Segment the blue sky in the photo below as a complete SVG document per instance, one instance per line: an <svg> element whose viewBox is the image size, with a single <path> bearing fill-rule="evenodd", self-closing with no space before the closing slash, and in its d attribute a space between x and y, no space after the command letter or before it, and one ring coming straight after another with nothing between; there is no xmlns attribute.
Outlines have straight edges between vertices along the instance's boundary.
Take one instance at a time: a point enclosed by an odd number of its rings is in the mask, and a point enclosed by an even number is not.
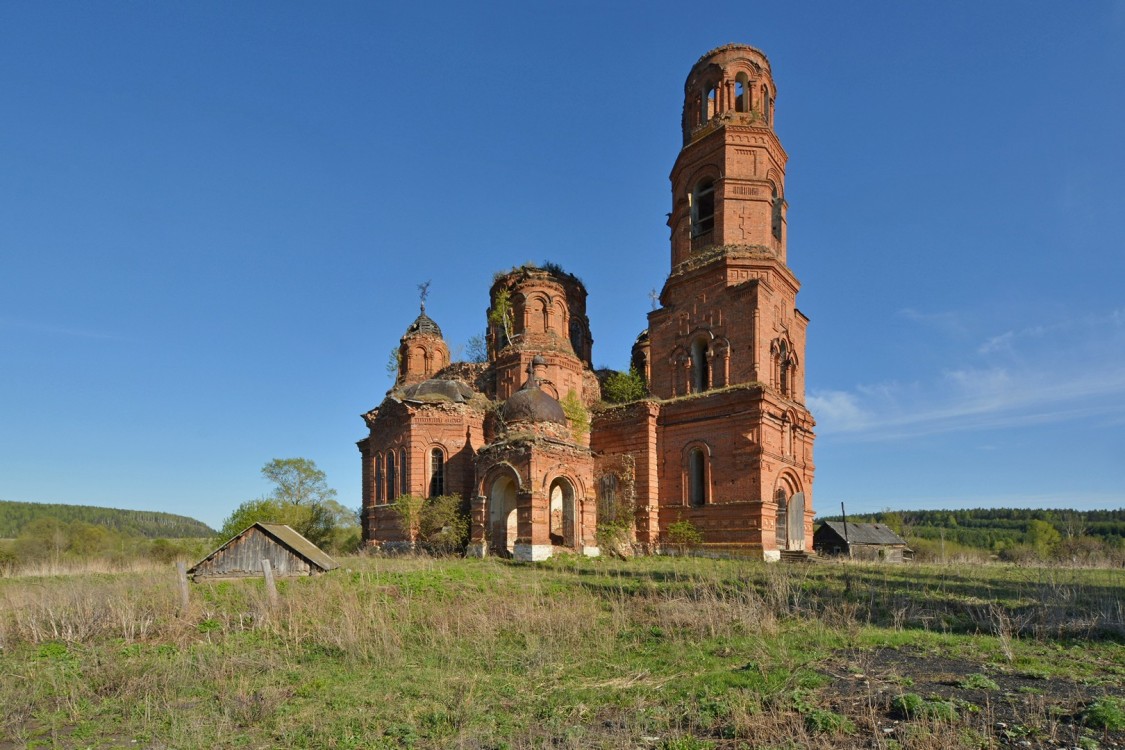
<svg viewBox="0 0 1125 750"><path fill-rule="evenodd" d="M700 54L732 40L752 44L768 54L778 86L776 130L788 152L789 262L804 286L797 304L812 320L806 357L809 404L818 420L814 498L817 510L997 506L1125 507L1125 3L662 3L11 3L0 11L0 499L81 503L181 512L217 526L240 503L268 491L258 469L274 456L315 459L347 505L359 505L361 413L380 402L388 386L386 356L417 312L417 283L432 279L428 309L455 351L482 328L491 273L528 261L560 263L588 284L595 364L621 368L668 269L669 172L678 151L683 81Z"/></svg>

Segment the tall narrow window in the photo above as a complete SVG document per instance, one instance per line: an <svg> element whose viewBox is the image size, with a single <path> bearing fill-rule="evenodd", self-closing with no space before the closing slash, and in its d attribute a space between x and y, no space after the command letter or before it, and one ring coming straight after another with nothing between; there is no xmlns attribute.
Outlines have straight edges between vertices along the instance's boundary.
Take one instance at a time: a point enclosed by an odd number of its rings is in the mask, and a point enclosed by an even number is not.
<svg viewBox="0 0 1125 750"><path fill-rule="evenodd" d="M710 386L710 381L707 354L707 341L703 338L698 338L692 343L691 354L693 385L693 392L699 393L708 390Z"/></svg>
<svg viewBox="0 0 1125 750"><path fill-rule="evenodd" d="M407 453L405 449L401 449L399 455L399 486L400 494L406 495L410 493L409 476L407 469Z"/></svg>
<svg viewBox="0 0 1125 750"><path fill-rule="evenodd" d="M375 503L379 504L383 502L385 494L383 484L383 458L381 454L376 454L374 461L374 465L375 475L374 479L375 491Z"/></svg>
<svg viewBox="0 0 1125 750"><path fill-rule="evenodd" d="M771 105L768 87L763 86L761 90L761 100L763 120L766 124L770 124L771 120Z"/></svg>
<svg viewBox="0 0 1125 750"><path fill-rule="evenodd" d="M783 200L778 194L776 188L773 191L773 198L771 223L772 233L775 239L782 240L782 208Z"/></svg>
<svg viewBox="0 0 1125 750"><path fill-rule="evenodd" d="M707 90L704 100L704 109L703 122L711 120L717 113L717 91L715 87L711 85Z"/></svg>
<svg viewBox="0 0 1125 750"><path fill-rule="evenodd" d="M707 491L706 478L706 456L703 450L699 448L694 448L690 451L688 464L689 474L689 484L690 504L694 507L702 507L706 502Z"/></svg>
<svg viewBox="0 0 1125 750"><path fill-rule="evenodd" d="M435 448L431 450L431 456L429 497L437 497L445 494L445 478L444 455L441 449Z"/></svg>
<svg viewBox="0 0 1125 750"><path fill-rule="evenodd" d="M611 523L617 521L617 498L618 478L616 474L606 474L601 478L599 487L600 491L598 514L598 523Z"/></svg>
<svg viewBox="0 0 1125 750"><path fill-rule="evenodd" d="M790 357L788 347L786 342L782 340L779 345L778 360L778 387L782 395L786 396L790 395Z"/></svg>
<svg viewBox="0 0 1125 750"><path fill-rule="evenodd" d="M395 491L396 487L395 466L395 454L393 450L386 453L386 474L385 478L386 484L386 498L387 502L393 502L396 497Z"/></svg>
<svg viewBox="0 0 1125 750"><path fill-rule="evenodd" d="M711 232L714 227L714 214L715 210L714 193L714 182L708 179L700 182L693 191L691 195L692 236L697 237Z"/></svg>

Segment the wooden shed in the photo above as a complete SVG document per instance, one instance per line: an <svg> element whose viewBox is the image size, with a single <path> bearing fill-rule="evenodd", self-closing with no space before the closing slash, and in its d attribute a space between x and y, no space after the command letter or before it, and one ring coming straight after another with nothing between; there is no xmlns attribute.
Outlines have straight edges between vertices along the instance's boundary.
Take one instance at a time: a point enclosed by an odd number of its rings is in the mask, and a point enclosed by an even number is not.
<svg viewBox="0 0 1125 750"><path fill-rule="evenodd" d="M913 559L914 552L909 549L905 540L884 524L834 521L826 521L814 532L813 543L814 550L821 556L844 556L857 559L899 562Z"/></svg>
<svg viewBox="0 0 1125 750"><path fill-rule="evenodd" d="M302 535L286 525L257 522L228 541L187 571L194 579L198 578L259 576L263 574L262 560L268 560L274 574L278 576L316 575L340 567L333 559Z"/></svg>

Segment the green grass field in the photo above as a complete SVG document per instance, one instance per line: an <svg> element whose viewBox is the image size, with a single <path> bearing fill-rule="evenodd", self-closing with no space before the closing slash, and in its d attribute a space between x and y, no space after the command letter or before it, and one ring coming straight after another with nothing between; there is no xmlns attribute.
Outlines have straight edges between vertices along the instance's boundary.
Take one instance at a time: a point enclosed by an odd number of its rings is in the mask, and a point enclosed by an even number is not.
<svg viewBox="0 0 1125 750"><path fill-rule="evenodd" d="M565 558L530 566L495 560L357 557L322 578L282 581L280 605L271 610L260 579L194 584L190 608L181 614L174 570L0 579L0 747L123 748L758 748L849 747L878 748L1125 747L1125 573L1119 570L818 564L782 565L669 557L617 561Z"/></svg>

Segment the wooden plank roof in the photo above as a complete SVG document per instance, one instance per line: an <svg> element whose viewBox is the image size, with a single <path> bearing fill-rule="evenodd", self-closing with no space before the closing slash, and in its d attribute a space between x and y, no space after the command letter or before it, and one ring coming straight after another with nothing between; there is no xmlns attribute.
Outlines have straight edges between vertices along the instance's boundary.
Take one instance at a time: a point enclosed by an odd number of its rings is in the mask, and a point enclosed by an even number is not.
<svg viewBox="0 0 1125 750"><path fill-rule="evenodd" d="M847 522L845 531L845 524L840 521L824 521L824 525L830 529L842 540L846 539L849 544L900 545L907 545L906 541L884 524Z"/></svg>
<svg viewBox="0 0 1125 750"><path fill-rule="evenodd" d="M278 543L287 548L295 554L324 571L335 569L339 566L330 556L302 535L287 525L270 523L256 522L240 532L201 560L187 572L192 575L202 565L217 556L233 543L242 537L253 528L257 528Z"/></svg>

